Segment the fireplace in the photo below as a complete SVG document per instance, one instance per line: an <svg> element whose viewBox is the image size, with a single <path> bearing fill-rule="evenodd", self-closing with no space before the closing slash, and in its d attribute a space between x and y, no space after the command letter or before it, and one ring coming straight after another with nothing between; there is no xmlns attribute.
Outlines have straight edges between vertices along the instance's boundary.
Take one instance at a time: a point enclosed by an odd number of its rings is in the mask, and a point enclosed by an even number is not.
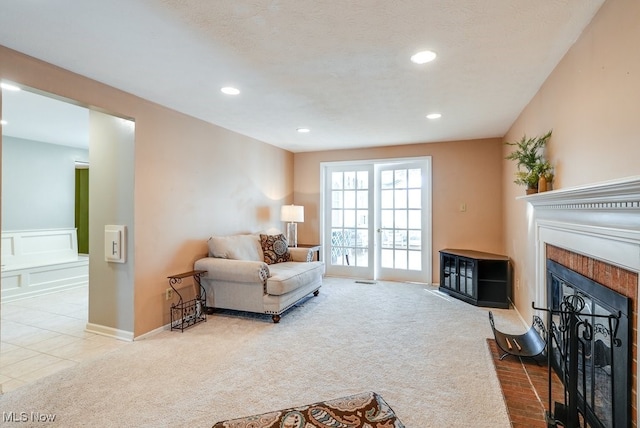
<svg viewBox="0 0 640 428"><path fill-rule="evenodd" d="M629 316L631 308L629 298L548 258L547 263L547 307L548 311L547 324L551 329L550 363L564 385L564 396L555 397L555 405L548 409L551 419L561 420L564 427L629 427L630 365L630 351Z"/></svg>
<svg viewBox="0 0 640 428"><path fill-rule="evenodd" d="M530 292L530 297L538 307L546 307L562 301L563 296L582 293L562 287L562 295L558 292L564 274L549 278L547 270L547 258L629 298L628 304L627 333L622 333L629 339L628 362L616 363L616 370L626 369L627 381L631 387L627 389L628 417L627 423L619 426L638 427L638 387L637 364L638 322L638 273L640 269L640 176L577 187L557 190L518 198L528 202L529 240L535 243L535 252L530 255L531 265L536 267L533 272L527 270L527 280L536 285ZM578 371L592 371L606 367L607 360L602 360L603 343L597 345L594 343L589 351L584 351L584 357L598 358L598 368L594 362L585 363ZM595 308L593 300L589 299L584 302ZM607 312L616 313L616 308L606 308ZM544 310L536 314L545 318ZM605 422L601 425L594 424L591 426L610 426ZM606 297L604 303L609 304L610 297ZM599 311L606 305L598 304ZM608 392L598 391L609 396ZM595 408L601 404L592 404ZM595 320L589 323L595 325Z"/></svg>

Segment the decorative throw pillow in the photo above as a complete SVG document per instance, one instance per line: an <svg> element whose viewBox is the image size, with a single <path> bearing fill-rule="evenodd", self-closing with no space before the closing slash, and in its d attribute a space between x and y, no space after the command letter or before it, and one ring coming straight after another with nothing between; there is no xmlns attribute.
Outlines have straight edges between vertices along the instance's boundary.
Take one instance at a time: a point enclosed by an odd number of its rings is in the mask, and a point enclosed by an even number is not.
<svg viewBox="0 0 640 428"><path fill-rule="evenodd" d="M260 240L264 255L264 262L268 264L273 264L283 262L291 261L291 256L289 252L287 240L283 234L275 235L268 235L260 234Z"/></svg>

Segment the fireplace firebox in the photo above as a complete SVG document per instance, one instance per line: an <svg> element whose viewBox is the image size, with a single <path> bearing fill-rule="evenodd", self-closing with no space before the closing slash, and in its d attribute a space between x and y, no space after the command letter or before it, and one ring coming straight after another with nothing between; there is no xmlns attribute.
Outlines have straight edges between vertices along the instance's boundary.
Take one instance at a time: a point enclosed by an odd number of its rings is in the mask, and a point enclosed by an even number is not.
<svg viewBox="0 0 640 428"><path fill-rule="evenodd" d="M631 340L629 327L630 299L552 260L547 260L547 308L535 308L547 311L549 376L554 370L564 385L563 397L552 397L551 384L549 382L549 407L547 411L547 423L549 427L588 427L601 428L630 426L630 413L628 404L630 396L631 374L630 348Z"/></svg>

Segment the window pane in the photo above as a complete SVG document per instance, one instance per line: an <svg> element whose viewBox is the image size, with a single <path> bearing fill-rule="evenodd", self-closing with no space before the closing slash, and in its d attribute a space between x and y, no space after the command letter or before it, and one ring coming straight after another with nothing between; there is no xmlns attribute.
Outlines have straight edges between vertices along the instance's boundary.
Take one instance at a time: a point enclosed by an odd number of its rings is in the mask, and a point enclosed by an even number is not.
<svg viewBox="0 0 640 428"><path fill-rule="evenodd" d="M368 227L368 211L366 210L357 210L357 222L356 226L359 228L364 228Z"/></svg>
<svg viewBox="0 0 640 428"><path fill-rule="evenodd" d="M413 188L421 188L422 186L422 180L421 169L409 169L408 174L409 178L408 179L408 187Z"/></svg>
<svg viewBox="0 0 640 428"><path fill-rule="evenodd" d="M413 229L421 229L421 211L419 210L409 210L408 213L409 218L408 223L408 228Z"/></svg>
<svg viewBox="0 0 640 428"><path fill-rule="evenodd" d="M362 248L368 247L368 231L366 230L359 230L361 229L357 230L356 245L357 247Z"/></svg>
<svg viewBox="0 0 640 428"><path fill-rule="evenodd" d="M395 208L406 208L407 206L407 191L405 190L395 190L394 194L395 198Z"/></svg>
<svg viewBox="0 0 640 428"><path fill-rule="evenodd" d="M389 230L382 230L381 233L381 244L382 248L393 248L393 231Z"/></svg>
<svg viewBox="0 0 640 428"><path fill-rule="evenodd" d="M393 218L393 210L381 210L381 227L384 228L392 228L394 227Z"/></svg>
<svg viewBox="0 0 640 428"><path fill-rule="evenodd" d="M395 210L395 228L406 229L407 227L407 210Z"/></svg>
<svg viewBox="0 0 640 428"><path fill-rule="evenodd" d="M332 191L332 208L342 208L343 206L343 192L341 191Z"/></svg>
<svg viewBox="0 0 640 428"><path fill-rule="evenodd" d="M360 189L368 189L368 171L358 171L357 174L357 188Z"/></svg>
<svg viewBox="0 0 640 428"><path fill-rule="evenodd" d="M368 267L368 261L369 257L368 256L369 254L368 249L358 249L355 251L356 261L356 265L362 267Z"/></svg>
<svg viewBox="0 0 640 428"><path fill-rule="evenodd" d="M343 173L341 172L333 172L332 175L332 189L342 189L343 187Z"/></svg>
<svg viewBox="0 0 640 428"><path fill-rule="evenodd" d="M345 191L344 194L344 208L350 208L352 209L356 207L355 195L355 191Z"/></svg>
<svg viewBox="0 0 640 428"><path fill-rule="evenodd" d="M356 185L356 173L352 171L348 172L344 172L344 188L347 189L355 189Z"/></svg>
<svg viewBox="0 0 640 428"><path fill-rule="evenodd" d="M407 232L404 230L396 230L394 236L395 236L394 241L395 248L399 248L406 249L407 243Z"/></svg>
<svg viewBox="0 0 640 428"><path fill-rule="evenodd" d="M354 210L343 210L344 216L344 226L347 227L355 228L356 224L356 211Z"/></svg>
<svg viewBox="0 0 640 428"><path fill-rule="evenodd" d="M409 251L409 260L408 269L411 270L418 270L418 271L422 269L421 256L421 252L417 251Z"/></svg>
<svg viewBox="0 0 640 428"><path fill-rule="evenodd" d="M421 208L421 190L417 189L413 189L408 191L408 206L411 208Z"/></svg>
<svg viewBox="0 0 640 428"><path fill-rule="evenodd" d="M406 188L407 186L407 170L403 169L399 170L395 170L395 188Z"/></svg>
<svg viewBox="0 0 640 428"><path fill-rule="evenodd" d="M393 175L393 171L382 171L381 174L381 188L384 189L389 189L393 188L394 179Z"/></svg>
<svg viewBox="0 0 640 428"><path fill-rule="evenodd" d="M382 191L381 192L381 208L393 208L393 195L394 191L392 190L384 190Z"/></svg>
<svg viewBox="0 0 640 428"><path fill-rule="evenodd" d="M407 251L403 250L396 250L395 253L395 268L398 269L407 269Z"/></svg>
<svg viewBox="0 0 640 428"><path fill-rule="evenodd" d="M357 208L364 209L368 208L369 196L369 195L368 191L357 191Z"/></svg>
<svg viewBox="0 0 640 428"><path fill-rule="evenodd" d="M347 247L355 247L355 229L344 229L344 240L345 238L344 245Z"/></svg>
<svg viewBox="0 0 640 428"><path fill-rule="evenodd" d="M421 231L411 230L409 232L409 248L412 250L421 250Z"/></svg>
<svg viewBox="0 0 640 428"><path fill-rule="evenodd" d="M332 227L341 227L343 226L342 217L342 210L332 210L332 224L331 222Z"/></svg>
<svg viewBox="0 0 640 428"><path fill-rule="evenodd" d="M382 250L381 251L381 267L386 268L392 268L394 267L393 254L393 250L388 250L384 249Z"/></svg>

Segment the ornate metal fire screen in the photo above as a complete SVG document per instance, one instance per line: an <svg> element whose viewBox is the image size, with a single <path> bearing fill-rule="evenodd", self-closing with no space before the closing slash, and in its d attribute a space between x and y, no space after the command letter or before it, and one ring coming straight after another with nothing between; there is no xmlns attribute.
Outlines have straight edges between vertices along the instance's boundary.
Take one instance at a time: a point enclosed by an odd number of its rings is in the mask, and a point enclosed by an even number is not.
<svg viewBox="0 0 640 428"><path fill-rule="evenodd" d="M549 383L549 406L547 412L547 427L563 426L567 428L588 427L601 428L630 426L628 402L630 395L630 339L629 324L630 302L628 298L557 263L547 260L548 308L534 308L547 312ZM551 385L552 369L557 374L564 386L563 397L553 397Z"/></svg>

